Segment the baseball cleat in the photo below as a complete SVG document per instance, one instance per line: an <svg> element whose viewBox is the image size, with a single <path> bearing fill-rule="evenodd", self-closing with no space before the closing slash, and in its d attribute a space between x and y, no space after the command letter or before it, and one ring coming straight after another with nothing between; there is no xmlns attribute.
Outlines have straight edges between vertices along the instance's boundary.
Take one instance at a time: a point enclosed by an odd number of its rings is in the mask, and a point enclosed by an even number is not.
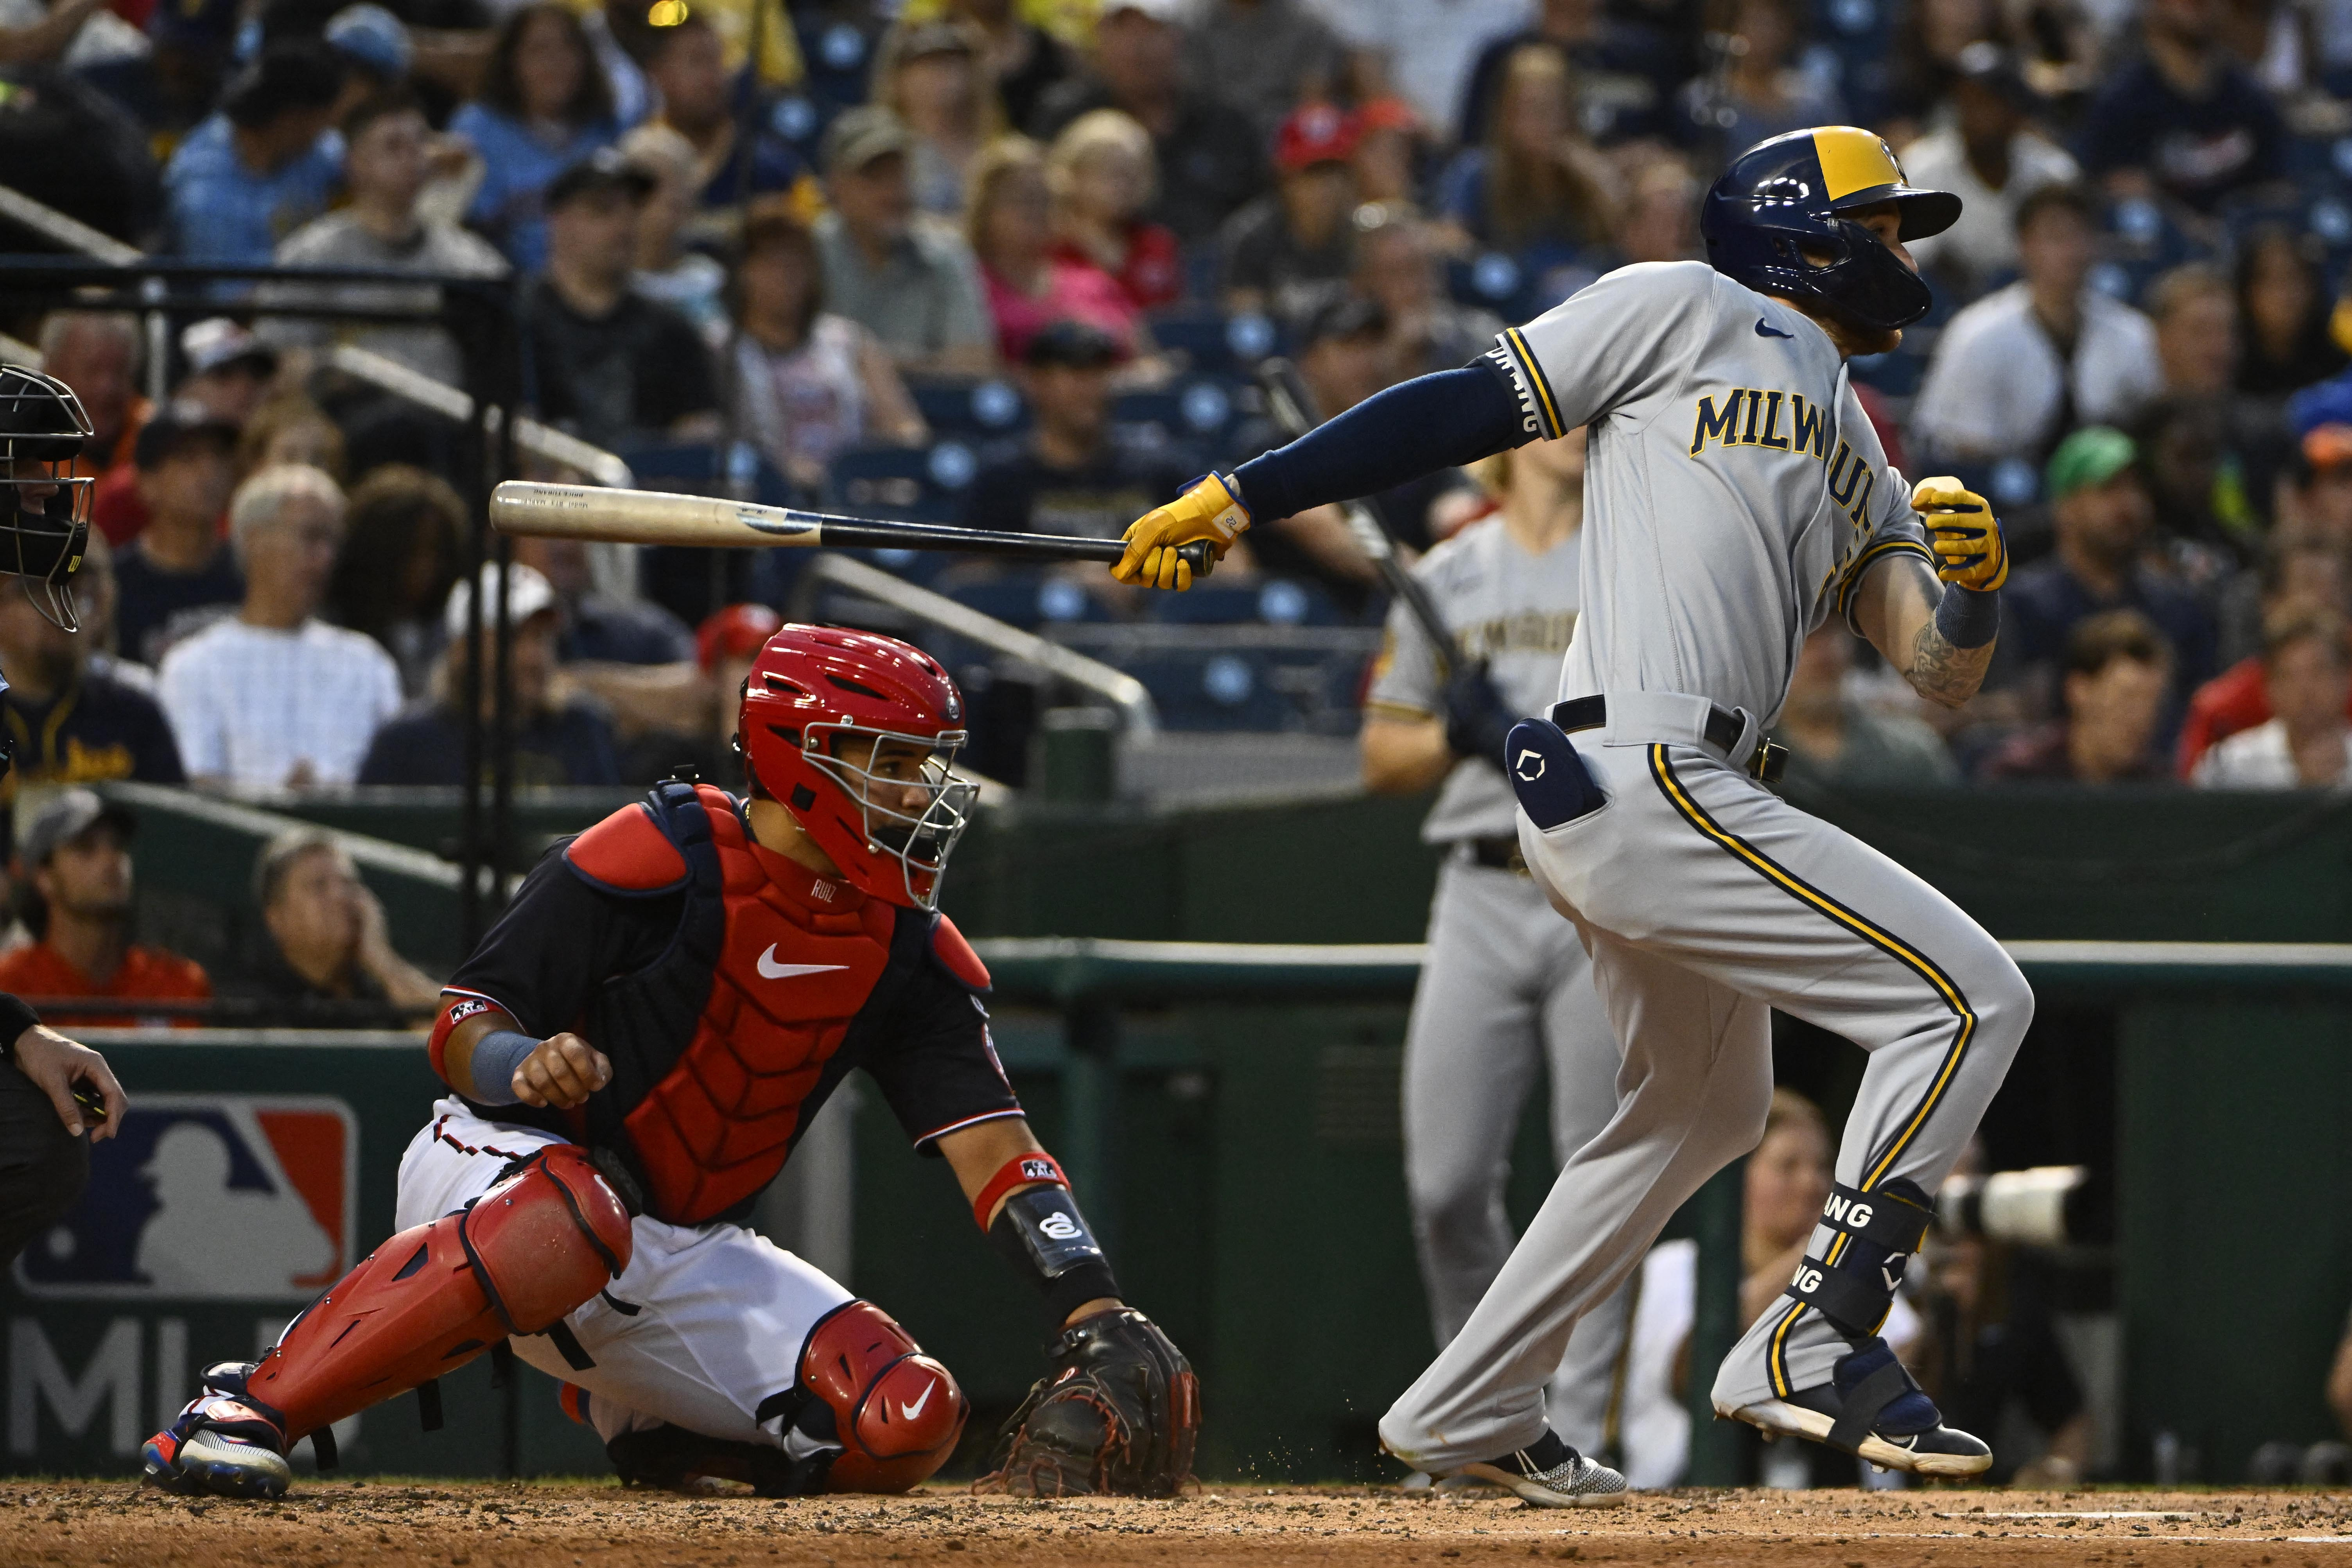
<svg viewBox="0 0 2352 1568"><path fill-rule="evenodd" d="M1944 1426L1937 1407L1910 1377L1883 1339L1873 1339L1837 1362L1831 1382L1781 1399L1770 1399L1735 1408L1717 1405L1717 1415L1751 1424L1771 1436L1792 1436L1842 1449L1879 1467L1933 1477L1968 1477L1986 1471L1993 1460L1990 1447L1969 1433Z"/></svg>
<svg viewBox="0 0 2352 1568"><path fill-rule="evenodd" d="M205 1370L203 1392L185 1406L169 1428L152 1436L142 1447L145 1483L174 1492L242 1498L275 1499L285 1494L292 1480L282 1430L273 1414L245 1398L245 1378L252 1364L224 1362Z"/></svg>
<svg viewBox="0 0 2352 1568"><path fill-rule="evenodd" d="M1456 1481L1468 1478L1503 1487L1535 1507L1594 1507L1616 1505L1623 1501L1628 1486L1622 1473L1586 1458L1549 1432L1539 1443L1494 1460L1468 1464L1445 1480Z"/></svg>

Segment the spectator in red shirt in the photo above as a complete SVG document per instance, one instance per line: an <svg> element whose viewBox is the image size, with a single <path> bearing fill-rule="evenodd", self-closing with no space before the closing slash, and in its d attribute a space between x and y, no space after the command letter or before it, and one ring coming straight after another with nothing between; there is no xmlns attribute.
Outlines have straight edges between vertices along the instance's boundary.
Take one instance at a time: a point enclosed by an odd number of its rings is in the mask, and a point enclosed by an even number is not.
<svg viewBox="0 0 2352 1568"><path fill-rule="evenodd" d="M1979 777L1996 783L2068 782L2097 785L2169 780L2157 747L2174 660L2171 649L2153 622L2137 610L2120 609L2095 615L2076 624L2068 638L2063 668L2063 719L2016 734L1992 752L1979 770Z"/></svg>
<svg viewBox="0 0 2352 1568"><path fill-rule="evenodd" d="M2283 614L2317 612L2343 616L2352 607L2352 575L2342 550L2305 530L2283 531L2273 539L2262 576L2261 613L2265 625ZM2177 768L2180 776L2188 779L2207 750L2232 735L2265 723L2273 718L2263 657L2258 652L2242 659L2192 692L2178 747Z"/></svg>
<svg viewBox="0 0 2352 1568"><path fill-rule="evenodd" d="M1048 180L1055 205L1056 239L1052 255L1057 262L1089 263L1111 274L1138 310L1148 310L1180 300L1186 288L1179 244L1173 230L1141 217L1156 197L1156 153L1149 132L1135 119L1116 109L1099 109L1079 116L1053 141L1047 159Z"/></svg>
<svg viewBox="0 0 2352 1568"><path fill-rule="evenodd" d="M84 997L155 1001L204 1000L213 995L210 982L198 963L174 953L131 942L133 864L128 848L136 826L131 813L87 789L72 788L58 793L34 817L22 837L19 889L29 891L24 916L38 940L0 957L0 989L26 997ZM139 1022L134 1015L57 1008L42 1003L45 1021L57 1027L128 1026Z"/></svg>
<svg viewBox="0 0 2352 1568"><path fill-rule="evenodd" d="M1072 319L1097 328L1117 340L1131 356L1150 350L1137 309L1118 283L1092 261L1056 259L1052 252L1051 211L1045 162L1037 144L1024 138L1006 138L992 144L975 160L971 169L968 237L980 268L1003 359L1018 363L1024 358L1030 340L1052 321Z"/></svg>

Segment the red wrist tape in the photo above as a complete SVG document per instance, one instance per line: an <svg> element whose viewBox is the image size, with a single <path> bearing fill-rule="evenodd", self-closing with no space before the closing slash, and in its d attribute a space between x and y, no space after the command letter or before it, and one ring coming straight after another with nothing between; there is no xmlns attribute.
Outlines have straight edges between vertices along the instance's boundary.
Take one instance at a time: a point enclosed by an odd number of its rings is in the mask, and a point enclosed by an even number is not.
<svg viewBox="0 0 2352 1568"><path fill-rule="evenodd" d="M1044 1151L1032 1151L1013 1157L990 1178L973 1202L975 1222L985 1234L995 1205L1014 1188L1047 1184L1068 1190L1071 1184L1056 1161Z"/></svg>

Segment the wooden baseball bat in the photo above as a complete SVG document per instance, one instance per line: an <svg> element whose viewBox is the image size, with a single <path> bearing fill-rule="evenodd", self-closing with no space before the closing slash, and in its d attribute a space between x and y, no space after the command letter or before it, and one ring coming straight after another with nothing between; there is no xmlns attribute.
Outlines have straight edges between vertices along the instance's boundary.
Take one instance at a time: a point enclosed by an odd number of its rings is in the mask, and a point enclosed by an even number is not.
<svg viewBox="0 0 2352 1568"><path fill-rule="evenodd" d="M1119 540L966 529L942 524L855 518L696 495L511 480L497 485L488 506L491 522L503 534L703 547L865 548L957 552L1045 560L1118 562L1125 548ZM1196 579L1209 575L1216 556L1205 541L1181 548Z"/></svg>

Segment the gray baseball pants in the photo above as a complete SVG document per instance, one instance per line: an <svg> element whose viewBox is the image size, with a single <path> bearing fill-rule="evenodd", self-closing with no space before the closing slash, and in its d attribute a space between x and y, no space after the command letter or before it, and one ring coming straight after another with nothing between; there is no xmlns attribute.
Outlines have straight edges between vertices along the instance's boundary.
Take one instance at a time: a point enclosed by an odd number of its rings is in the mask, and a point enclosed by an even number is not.
<svg viewBox="0 0 2352 1568"><path fill-rule="evenodd" d="M1404 1461L1439 1475L1534 1443L1545 1428L1543 1392L1578 1322L1626 1281L1667 1219L1714 1172L1758 1144L1772 1087L1769 1013L1775 1006L1849 1038L1871 1055L1835 1162L1836 1180L1865 1190L1901 1176L1936 1191L1996 1092L2032 1014L2031 990L2002 948L1942 895L1883 855L1771 795L1703 741L1706 703L1676 696L1612 698L1610 727L1576 737L1574 745L1608 798L1601 807L1544 833L1521 816L1520 842L1538 884L1579 931L1623 1055L1615 1115L1564 1167L1543 1207L1462 1330L1381 1421L1382 1443ZM1848 1345L1817 1313L1783 1298L1757 1321L1723 1363L1712 1392L1720 1411L1823 1384ZM1834 1233L1820 1227L1812 1249L1820 1257ZM1753 720L1733 755L1753 746Z"/></svg>
<svg viewBox="0 0 2352 1568"><path fill-rule="evenodd" d="M1554 1169L1605 1128L1615 1109L1619 1053L1574 928L1558 918L1530 878L1449 858L1441 868L1428 930L1428 955L1408 1024L1403 1076L1404 1155L1416 1248L1436 1342L1441 1348L1453 1340L1503 1267L1515 1240L1503 1199L1522 1110L1539 1068L1549 1070ZM1630 1282L1576 1324L1549 1389L1547 1409L1551 1428L1588 1453L1601 1447L1632 1291Z"/></svg>

